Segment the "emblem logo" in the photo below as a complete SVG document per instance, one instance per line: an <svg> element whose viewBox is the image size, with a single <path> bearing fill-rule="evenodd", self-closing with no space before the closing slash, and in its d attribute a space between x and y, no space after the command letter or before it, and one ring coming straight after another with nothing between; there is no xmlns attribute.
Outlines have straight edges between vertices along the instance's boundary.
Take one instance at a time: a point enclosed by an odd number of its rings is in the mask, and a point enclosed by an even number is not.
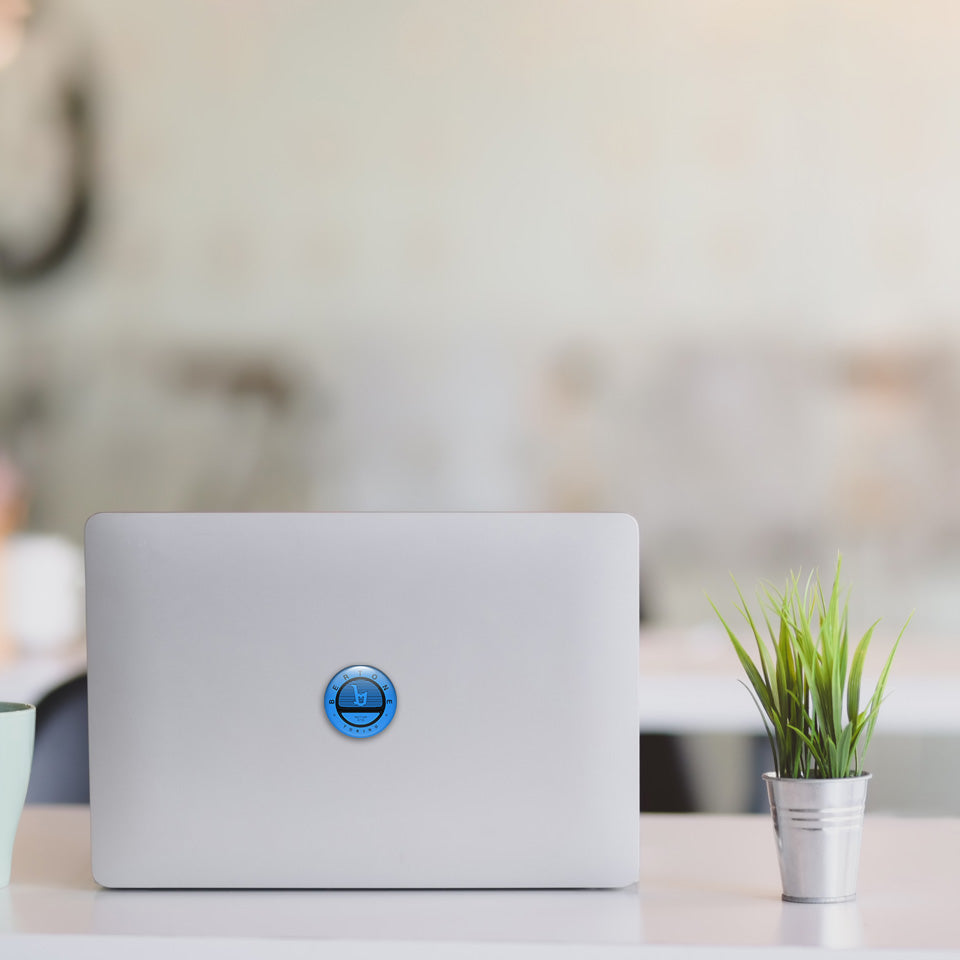
<svg viewBox="0 0 960 960"><path fill-rule="evenodd" d="M344 734L356 738L367 738L382 732L392 722L396 709L396 692L390 679L382 671L367 665L354 665L343 668L328 683L324 696L324 705L326 716L335 729Z"/></svg>

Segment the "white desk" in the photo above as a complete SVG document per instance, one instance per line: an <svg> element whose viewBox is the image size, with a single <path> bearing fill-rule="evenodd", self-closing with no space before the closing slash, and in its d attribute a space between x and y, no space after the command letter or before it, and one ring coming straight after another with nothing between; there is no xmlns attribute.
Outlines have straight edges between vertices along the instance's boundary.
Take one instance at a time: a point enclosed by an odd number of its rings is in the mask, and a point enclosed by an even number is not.
<svg viewBox="0 0 960 960"><path fill-rule="evenodd" d="M0 957L76 957L235 956L377 958L596 956L629 957L732 956L765 956L775 947L782 956L808 955L787 948L853 947L852 956L882 948L941 951L944 957L960 950L960 820L867 819L858 902L853 904L817 906L782 903L771 823L766 816L717 817L645 815L642 822L642 876L638 886L618 891L364 891L110 891L97 887L90 875L87 807L38 807L25 810L17 842L11 886L0 892Z"/></svg>

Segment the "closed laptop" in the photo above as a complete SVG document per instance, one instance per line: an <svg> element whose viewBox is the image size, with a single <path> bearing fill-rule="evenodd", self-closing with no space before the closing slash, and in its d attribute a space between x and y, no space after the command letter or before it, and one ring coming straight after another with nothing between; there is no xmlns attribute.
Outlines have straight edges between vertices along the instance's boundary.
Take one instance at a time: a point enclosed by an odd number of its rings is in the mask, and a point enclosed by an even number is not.
<svg viewBox="0 0 960 960"><path fill-rule="evenodd" d="M599 887L632 884L638 874L638 534L633 518L615 514L98 514L88 521L85 537L93 871L100 884L112 887Z"/></svg>

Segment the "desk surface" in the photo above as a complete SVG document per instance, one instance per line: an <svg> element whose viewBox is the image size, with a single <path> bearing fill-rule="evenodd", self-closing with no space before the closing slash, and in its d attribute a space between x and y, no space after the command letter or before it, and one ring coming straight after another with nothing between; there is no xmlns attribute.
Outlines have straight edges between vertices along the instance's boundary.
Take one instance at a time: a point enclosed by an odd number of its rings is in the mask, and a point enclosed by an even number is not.
<svg viewBox="0 0 960 960"><path fill-rule="evenodd" d="M729 817L646 815L642 818L640 883L617 891L113 891L98 888L89 874L89 817L87 807L27 807L16 843L11 885L0 893L0 955L7 956L115 956L130 950L129 937L137 938L140 959L187 939L203 953L220 956L224 941L258 943L286 940L283 956L300 956L290 943L311 943L345 957L430 955L444 945L456 948L454 956L484 957L494 947L535 957L547 948L562 956L603 953L615 956L699 956L707 946L718 956L734 956L744 947L846 947L960 951L960 820L866 819L858 901L852 904L815 906L781 902L772 829L768 816Z"/></svg>

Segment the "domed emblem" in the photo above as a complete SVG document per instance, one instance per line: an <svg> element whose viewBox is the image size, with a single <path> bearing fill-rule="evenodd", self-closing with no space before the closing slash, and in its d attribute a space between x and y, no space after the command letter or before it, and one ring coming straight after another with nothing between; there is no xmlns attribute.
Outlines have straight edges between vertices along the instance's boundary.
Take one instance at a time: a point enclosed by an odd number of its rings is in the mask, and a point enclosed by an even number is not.
<svg viewBox="0 0 960 960"><path fill-rule="evenodd" d="M354 665L343 668L329 681L324 696L324 705L327 718L339 732L354 738L368 738L383 732L393 719L396 709L396 692L390 678L380 670L367 665Z"/></svg>

